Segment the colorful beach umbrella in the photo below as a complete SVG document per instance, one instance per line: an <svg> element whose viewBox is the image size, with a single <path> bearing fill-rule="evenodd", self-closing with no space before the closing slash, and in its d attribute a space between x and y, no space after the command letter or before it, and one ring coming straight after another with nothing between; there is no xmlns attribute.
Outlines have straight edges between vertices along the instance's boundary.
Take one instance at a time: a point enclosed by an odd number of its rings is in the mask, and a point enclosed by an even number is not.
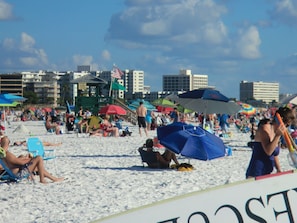
<svg viewBox="0 0 297 223"><path fill-rule="evenodd" d="M241 110L238 112L243 115L250 116L256 114L256 108L249 104L241 102L239 102L237 103L241 106Z"/></svg>

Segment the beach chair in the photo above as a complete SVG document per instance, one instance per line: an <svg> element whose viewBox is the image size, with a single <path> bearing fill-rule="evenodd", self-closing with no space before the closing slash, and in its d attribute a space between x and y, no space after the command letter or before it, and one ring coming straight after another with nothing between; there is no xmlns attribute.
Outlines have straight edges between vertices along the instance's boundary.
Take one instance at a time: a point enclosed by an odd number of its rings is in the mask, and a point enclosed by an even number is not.
<svg viewBox="0 0 297 223"><path fill-rule="evenodd" d="M33 174L28 170L27 166L22 167L28 171L24 171L25 173L23 175L19 176L16 175L8 168L3 160L4 159L0 159L0 164L4 170L0 175L0 179L1 181L10 182L18 182L24 179L28 179L29 181L29 178L34 182L34 178L32 176L31 179L30 176Z"/></svg>
<svg viewBox="0 0 297 223"><path fill-rule="evenodd" d="M45 150L42 142L39 138L35 137L31 137L27 139L27 146L28 152L32 154L34 156L32 157L40 156L42 157L44 161L53 160L54 162L55 170L57 174L56 162L55 161L56 158L55 151L54 149L46 150Z"/></svg>
<svg viewBox="0 0 297 223"><path fill-rule="evenodd" d="M143 167L145 167L145 163L149 166L150 163L158 163L158 159L157 158L156 153L150 151L149 153L145 148L141 147L138 150L140 154Z"/></svg>

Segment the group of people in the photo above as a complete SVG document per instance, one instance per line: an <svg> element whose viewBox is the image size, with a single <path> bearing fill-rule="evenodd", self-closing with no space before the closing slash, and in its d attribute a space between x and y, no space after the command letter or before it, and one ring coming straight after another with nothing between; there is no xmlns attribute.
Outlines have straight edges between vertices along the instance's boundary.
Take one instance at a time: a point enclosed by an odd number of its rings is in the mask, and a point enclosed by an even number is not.
<svg viewBox="0 0 297 223"><path fill-rule="evenodd" d="M290 126L296 124L296 114L295 110L285 106L286 107L281 107L276 111L281 117L283 121L283 125L277 121L276 116L269 118L263 118L259 121L257 126L254 130L253 135L253 140L250 144L252 150L252 154L249 162L247 166L246 174L246 178L255 177L270 174L275 170L277 172L281 172L281 165L278 156L280 152L281 148L286 148L287 146L283 140L283 136ZM174 153L167 149L166 149L162 156L159 152L155 152L158 160L154 163L148 163L148 166L152 168L168 168L171 161L174 161L177 165L178 163ZM139 108L137 112L138 116L139 131L141 136L141 129L142 127L147 135L144 119L145 115L145 110L140 102ZM153 139L148 139L143 147L140 147L139 150L144 148L148 151L153 152Z"/></svg>
<svg viewBox="0 0 297 223"><path fill-rule="evenodd" d="M177 107L174 107L173 112L172 110L168 116L169 117L160 117L159 115L155 116L153 111L147 110L142 101L140 101L138 106L136 110L137 120L138 125L139 129L139 135L142 136L142 128L146 136L148 136L148 131L150 130L154 130L155 128L156 127L169 124L170 123L175 122L184 121L181 114L178 112Z"/></svg>
<svg viewBox="0 0 297 223"><path fill-rule="evenodd" d="M254 131L252 141L250 145L252 149L252 153L249 164L247 165L246 178L261 176L272 173L274 169L278 172L281 172L281 167L278 156L282 148L286 147L284 140L281 139L290 126L296 123L296 114L295 110L288 107L281 107L275 112L280 115L283 121L283 124L278 122L274 115L272 118L262 118L258 123L257 127ZM53 177L44 167L42 157L28 157L30 156L17 157L8 150L10 141L6 135L1 138L1 147L6 151L6 156L3 158L6 164L15 174L19 174L22 170L22 166L26 165L31 172L37 170L40 178L40 183L46 183L45 177L55 182L62 181L64 178ZM147 139L141 149L145 148L147 152L155 153L157 160L153 163L148 163L148 166L152 168L169 168L171 161L178 165L178 161L174 153L167 149L162 155L159 151L154 151L154 141L151 139ZM109 115L105 115L99 129L92 131L89 135L97 135L104 136L104 134L110 134L116 137L119 137L119 128L111 123ZM142 134L142 128L146 136L148 136L147 124L146 121L147 109L144 107L141 101L136 111L140 137ZM52 117L48 113L46 123L47 128L54 128L56 134L59 134L59 125L54 125L52 122ZM178 120L178 113L171 116L173 122ZM118 122L119 117L114 117ZM0 166L0 171L3 170Z"/></svg>
<svg viewBox="0 0 297 223"><path fill-rule="evenodd" d="M107 114L101 115L99 117L97 122L93 125L89 122L91 122L92 114L88 108L84 110L82 106L81 106L76 116L76 117L72 115L67 117L69 118L67 120L66 127L69 123L69 125L68 129L74 129L73 125L76 123L77 125L76 127L80 133L86 133L90 135L91 136L113 136L117 137L122 135L123 131L121 124L122 119L118 116L116 114L113 118L113 123L111 120L111 116ZM131 134L131 132L128 133Z"/></svg>

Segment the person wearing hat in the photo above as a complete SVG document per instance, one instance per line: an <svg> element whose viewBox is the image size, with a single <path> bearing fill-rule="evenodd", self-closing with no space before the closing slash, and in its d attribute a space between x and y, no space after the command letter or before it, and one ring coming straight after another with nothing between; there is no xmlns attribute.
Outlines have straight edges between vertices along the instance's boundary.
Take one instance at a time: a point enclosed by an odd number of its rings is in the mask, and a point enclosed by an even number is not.
<svg viewBox="0 0 297 223"><path fill-rule="evenodd" d="M176 165L179 165L179 163L176 157L175 153L174 153L167 149L165 149L165 151L162 155L160 152L156 151L154 151L153 146L154 148L154 143L153 139L149 138L150 139L147 139L144 145L144 148L145 146L147 152L152 153L154 153L156 156L156 160L153 162L147 162L147 163L150 168L169 168L170 166L171 161L173 160ZM143 147L139 148L142 149Z"/></svg>

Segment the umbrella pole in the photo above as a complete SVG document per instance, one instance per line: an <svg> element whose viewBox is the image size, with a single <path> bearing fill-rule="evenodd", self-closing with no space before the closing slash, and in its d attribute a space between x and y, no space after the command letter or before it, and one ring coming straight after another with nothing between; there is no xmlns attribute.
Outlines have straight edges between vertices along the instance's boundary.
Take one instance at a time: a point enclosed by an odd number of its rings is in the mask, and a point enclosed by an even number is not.
<svg viewBox="0 0 297 223"><path fill-rule="evenodd" d="M112 91L112 84L114 80L114 79L111 75L111 80L109 92L109 97L111 97Z"/></svg>
<svg viewBox="0 0 297 223"><path fill-rule="evenodd" d="M5 107L3 107L3 112L4 126L5 130L4 130L6 133L6 118Z"/></svg>

